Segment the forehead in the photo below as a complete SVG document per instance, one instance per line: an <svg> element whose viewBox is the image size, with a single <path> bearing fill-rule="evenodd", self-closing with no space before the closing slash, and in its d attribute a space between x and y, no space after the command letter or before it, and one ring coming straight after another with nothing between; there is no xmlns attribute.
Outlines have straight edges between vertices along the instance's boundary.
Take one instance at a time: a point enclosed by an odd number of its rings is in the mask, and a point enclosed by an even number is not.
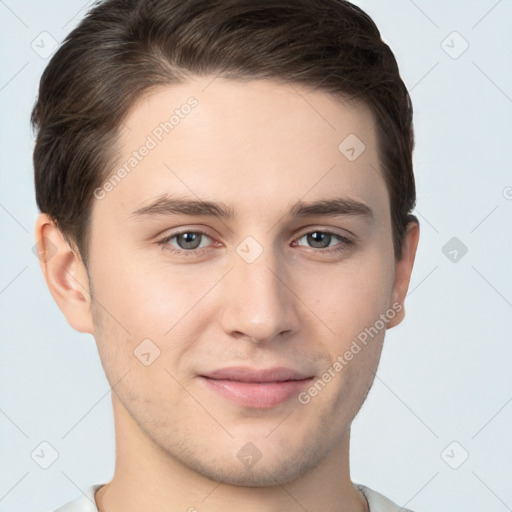
<svg viewBox="0 0 512 512"><path fill-rule="evenodd" d="M123 210L140 207L166 192L203 199L216 199L248 208L265 204L268 214L299 199L311 199L342 194L387 208L387 193L379 163L375 123L371 112L362 104L351 103L322 91L312 91L306 87L267 80L237 81L213 77L201 77L182 83L159 88L146 93L131 109L121 125L115 164L106 176L115 178L102 205Z"/></svg>

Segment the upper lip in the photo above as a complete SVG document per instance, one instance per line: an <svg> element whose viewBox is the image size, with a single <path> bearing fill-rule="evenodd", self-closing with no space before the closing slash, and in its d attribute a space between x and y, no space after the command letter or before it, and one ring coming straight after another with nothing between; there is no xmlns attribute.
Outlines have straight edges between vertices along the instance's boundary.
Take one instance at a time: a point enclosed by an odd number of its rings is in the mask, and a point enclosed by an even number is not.
<svg viewBox="0 0 512 512"><path fill-rule="evenodd" d="M281 367L277 367L266 369L258 369L247 367L228 367L209 372L201 376L216 380L228 380L251 383L266 382L278 382L294 380L302 380L311 377L291 368Z"/></svg>

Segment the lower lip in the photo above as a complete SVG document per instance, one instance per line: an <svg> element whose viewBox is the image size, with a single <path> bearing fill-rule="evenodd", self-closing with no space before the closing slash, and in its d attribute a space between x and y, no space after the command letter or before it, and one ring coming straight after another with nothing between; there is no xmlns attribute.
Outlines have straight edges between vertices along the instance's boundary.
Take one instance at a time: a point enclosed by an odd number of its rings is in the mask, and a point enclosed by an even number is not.
<svg viewBox="0 0 512 512"><path fill-rule="evenodd" d="M310 382L313 378L277 382L259 383L252 383L228 380L218 380L205 377L199 377L208 387L222 396L231 400L245 407L258 408L272 408L298 395Z"/></svg>

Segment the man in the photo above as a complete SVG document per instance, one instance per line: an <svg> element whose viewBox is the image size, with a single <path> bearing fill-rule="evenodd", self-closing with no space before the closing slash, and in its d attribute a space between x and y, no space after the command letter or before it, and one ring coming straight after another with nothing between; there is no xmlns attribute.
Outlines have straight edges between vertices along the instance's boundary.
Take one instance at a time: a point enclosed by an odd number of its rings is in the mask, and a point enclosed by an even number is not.
<svg viewBox="0 0 512 512"><path fill-rule="evenodd" d="M37 203L41 211L35 232L42 254L41 267L52 295L74 330L93 334L112 393L116 440L116 467L111 482L90 486L85 495L59 511L287 511L392 512L400 508L379 493L351 481L349 465L350 426L372 385L386 330L400 323L419 236L418 222L410 213L414 206L412 107L394 58L371 19L358 8L343 0L213 0L108 0L95 7L65 41L44 72L32 121L39 131L34 154Z"/></svg>

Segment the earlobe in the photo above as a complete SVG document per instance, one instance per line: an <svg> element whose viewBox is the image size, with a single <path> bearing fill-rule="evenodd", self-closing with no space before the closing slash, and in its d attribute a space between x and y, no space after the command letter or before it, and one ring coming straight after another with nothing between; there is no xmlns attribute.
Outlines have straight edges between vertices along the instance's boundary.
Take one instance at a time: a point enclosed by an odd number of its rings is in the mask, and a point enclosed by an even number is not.
<svg viewBox="0 0 512 512"><path fill-rule="evenodd" d="M396 261L395 272L395 279L392 292L392 305L401 305L400 310L394 318L388 323L387 328L391 328L401 323L405 315L405 309L404 304L409 285L419 239L419 223L416 219L410 221L407 226L404 236L401 258Z"/></svg>
<svg viewBox="0 0 512 512"><path fill-rule="evenodd" d="M40 214L37 219L35 229L36 247L41 269L51 294L71 326L77 331L87 333L93 333L92 315L90 311L91 299L87 272L77 250L72 249L53 220L47 214Z"/></svg>

